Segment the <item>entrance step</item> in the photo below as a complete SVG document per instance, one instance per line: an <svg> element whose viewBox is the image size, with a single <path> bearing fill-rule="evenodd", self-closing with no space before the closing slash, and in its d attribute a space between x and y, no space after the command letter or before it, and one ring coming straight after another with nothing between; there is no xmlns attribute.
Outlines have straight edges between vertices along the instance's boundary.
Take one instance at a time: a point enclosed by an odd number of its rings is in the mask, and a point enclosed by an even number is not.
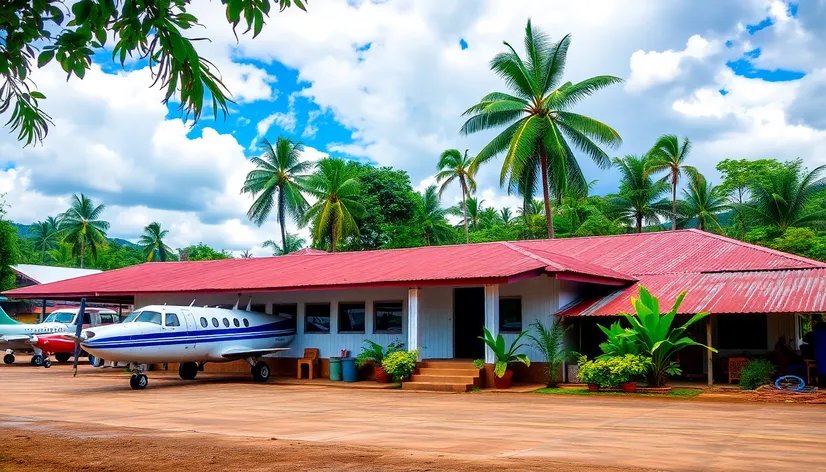
<svg viewBox="0 0 826 472"><path fill-rule="evenodd" d="M410 390L417 390L451 392L466 392L482 386L482 375L483 371L474 367L472 361L462 360L430 360L419 363L417 373L411 377L410 381L403 383L403 389Z"/></svg>

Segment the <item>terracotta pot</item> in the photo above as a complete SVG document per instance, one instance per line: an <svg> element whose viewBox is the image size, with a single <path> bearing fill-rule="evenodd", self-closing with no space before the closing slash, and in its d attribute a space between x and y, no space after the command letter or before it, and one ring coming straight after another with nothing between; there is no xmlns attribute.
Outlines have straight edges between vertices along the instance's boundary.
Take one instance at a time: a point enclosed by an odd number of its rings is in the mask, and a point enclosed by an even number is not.
<svg viewBox="0 0 826 472"><path fill-rule="evenodd" d="M597 384L588 384L588 389L590 392L594 392L598 391L599 387L599 385Z"/></svg>
<svg viewBox="0 0 826 472"><path fill-rule="evenodd" d="M375 366L374 369L374 375L377 381L381 383L386 383L390 382L391 378L390 377L383 368L379 366Z"/></svg>
<svg viewBox="0 0 826 472"><path fill-rule="evenodd" d="M512 370L506 370L502 377L498 377L494 374L494 382L495 388L500 389L505 389L510 388L512 384L512 380L513 372Z"/></svg>
<svg viewBox="0 0 826 472"><path fill-rule="evenodd" d="M637 389L637 385L636 382L626 382L622 384L622 391L625 393L635 393Z"/></svg>

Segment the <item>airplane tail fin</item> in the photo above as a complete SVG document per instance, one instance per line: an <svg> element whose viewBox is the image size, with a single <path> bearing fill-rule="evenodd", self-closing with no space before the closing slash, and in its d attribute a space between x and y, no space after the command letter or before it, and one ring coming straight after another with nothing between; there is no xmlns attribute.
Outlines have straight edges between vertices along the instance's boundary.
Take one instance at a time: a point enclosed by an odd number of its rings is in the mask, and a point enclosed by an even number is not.
<svg viewBox="0 0 826 472"><path fill-rule="evenodd" d="M22 323L13 319L0 307L0 325L20 324Z"/></svg>

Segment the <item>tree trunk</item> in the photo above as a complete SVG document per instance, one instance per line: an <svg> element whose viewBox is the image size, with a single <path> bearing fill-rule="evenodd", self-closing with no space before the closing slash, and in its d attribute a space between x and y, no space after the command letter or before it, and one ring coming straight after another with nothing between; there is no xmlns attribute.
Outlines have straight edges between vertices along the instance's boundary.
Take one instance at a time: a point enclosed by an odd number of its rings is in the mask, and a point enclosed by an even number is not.
<svg viewBox="0 0 826 472"><path fill-rule="evenodd" d="M672 176L672 230L677 230L676 214L677 215L676 205L677 195L677 176L675 171Z"/></svg>
<svg viewBox="0 0 826 472"><path fill-rule="evenodd" d="M470 243L469 242L468 216L467 209L467 188L464 176L460 176L460 181L462 189L462 198L464 218L464 226L466 237L466 244Z"/></svg>
<svg viewBox="0 0 826 472"><path fill-rule="evenodd" d="M336 234L337 225L335 221L333 221L331 227L331 252L334 253L336 252L337 238L337 232Z"/></svg>
<svg viewBox="0 0 826 472"><path fill-rule="evenodd" d="M282 239L282 252L286 252L287 248L285 222L285 199L283 189L279 190L278 199L278 216Z"/></svg>
<svg viewBox="0 0 826 472"><path fill-rule="evenodd" d="M642 216L638 215L636 217L636 225L637 233L641 233L642 231Z"/></svg>
<svg viewBox="0 0 826 472"><path fill-rule="evenodd" d="M81 245L80 267L81 269L84 268L85 247L85 240L82 240Z"/></svg>
<svg viewBox="0 0 826 472"><path fill-rule="evenodd" d="M548 165L546 152L544 146L540 147L541 161L541 168L543 192L544 205L546 216L548 235L548 239L554 239L553 216L550 207L549 190L547 176Z"/></svg>
<svg viewBox="0 0 826 472"><path fill-rule="evenodd" d="M431 245L430 242L429 232L427 230L425 233L426 246L430 246Z"/></svg>

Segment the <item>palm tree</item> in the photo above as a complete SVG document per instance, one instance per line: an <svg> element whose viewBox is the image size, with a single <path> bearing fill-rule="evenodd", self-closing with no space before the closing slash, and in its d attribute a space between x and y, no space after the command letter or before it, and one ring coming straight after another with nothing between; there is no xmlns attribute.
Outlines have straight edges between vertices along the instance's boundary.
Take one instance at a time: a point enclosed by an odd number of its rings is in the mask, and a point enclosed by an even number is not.
<svg viewBox="0 0 826 472"><path fill-rule="evenodd" d="M697 218L697 223L698 229L705 231L708 226L712 225L718 229L722 229L718 220L718 214L722 213L730 208L728 200L724 194L719 188L712 185L700 174L694 174L690 176L690 182L688 188L683 190L683 199L680 203L680 213L687 219Z"/></svg>
<svg viewBox="0 0 826 472"><path fill-rule="evenodd" d="M470 167L471 172L499 154L506 151L500 177L500 184L532 191L538 178L541 182L549 238L553 238L553 214L550 209L550 190L562 188L566 182L585 187L585 181L571 145L587 155L602 167L610 166L610 158L598 145L613 147L621 144L621 138L615 130L598 120L568 111L576 104L598 90L623 81L614 76L596 76L575 84L562 81L571 35L566 35L558 43L552 43L544 33L533 27L528 19L525 40L526 60L521 59L510 43L504 43L508 50L495 56L491 63L491 69L501 77L515 95L495 92L487 95L463 114L470 116L461 129L463 135L507 125L505 129L480 151Z"/></svg>
<svg viewBox="0 0 826 472"><path fill-rule="evenodd" d="M494 208L486 208L481 211L479 218L479 225L484 228L489 228L495 225L500 221L499 214Z"/></svg>
<svg viewBox="0 0 826 472"><path fill-rule="evenodd" d="M736 205L752 223L759 225L775 227L783 232L792 227L808 226L815 228L826 228L826 210L821 206L813 205L814 198L826 191L826 179L821 178L821 173L826 169L825 165L816 168L810 172L806 173L798 167L780 170L769 175L766 183L754 182L751 191L751 199L743 205Z"/></svg>
<svg viewBox="0 0 826 472"><path fill-rule="evenodd" d="M354 167L348 166L342 159L332 158L324 158L316 164L316 171L306 179L304 189L317 200L306 212L303 219L303 224L313 223L313 236L316 244L329 235L331 247L331 252L336 252L336 247L340 239L350 236L356 236L360 233L355 219L361 217L366 210L359 200L360 196L359 183L357 179L357 171Z"/></svg>
<svg viewBox="0 0 826 472"><path fill-rule="evenodd" d="M241 253L240 258L244 259L248 259L253 257L253 255L249 250L245 250L245 251Z"/></svg>
<svg viewBox="0 0 826 472"><path fill-rule="evenodd" d="M513 218L511 209L507 207L503 207L505 208L500 209L499 216L499 218L504 225L509 225L513 222Z"/></svg>
<svg viewBox="0 0 826 472"><path fill-rule="evenodd" d="M483 211L483 206L484 200L480 200L476 198L471 197L466 200L465 206L466 210L458 206L452 207L447 211L451 214L463 217L462 224L476 230L480 221L481 214ZM466 217L462 216L466 214Z"/></svg>
<svg viewBox="0 0 826 472"><path fill-rule="evenodd" d="M621 159L616 157L613 161L614 166L619 169L621 176L620 190L618 194L609 197L609 204L613 207L615 216L634 223L637 234L642 232L643 222L650 224L659 224L659 215L667 211L668 204L663 198L669 188L668 184L662 180L655 180L646 172L649 164L647 156L638 156L628 155Z"/></svg>
<svg viewBox="0 0 826 472"><path fill-rule="evenodd" d="M282 247L286 245L286 214L297 221L301 219L308 206L302 192L302 182L305 174L311 167L311 163L301 160L303 145L279 136L274 147L268 140L263 139L261 145L264 152L261 157L254 157L249 160L257 167L248 173L241 192L252 194L255 199L247 213L248 218L259 226L264 223L275 206L282 237Z"/></svg>
<svg viewBox="0 0 826 472"><path fill-rule="evenodd" d="M683 143L680 145L680 139L675 135L663 135L657 141L654 146L647 154L650 158L649 163L648 173L656 173L662 171L667 171L669 175L667 177L670 182L672 193L672 210L671 214L672 226L672 230L677 230L677 187L683 171L692 176L699 173L696 168L685 164L691 149L691 141L687 138L683 138Z"/></svg>
<svg viewBox="0 0 826 472"><path fill-rule="evenodd" d="M438 194L439 199L451 181L458 179L461 187L462 195L462 202L464 213L466 243L469 243L469 236L467 210L467 200L471 193L476 193L476 184L473 173L470 170L472 159L468 157L468 150L466 149L463 156L457 149L448 149L441 154L438 166L439 172L436 176L437 182L441 182Z"/></svg>
<svg viewBox="0 0 826 472"><path fill-rule="evenodd" d="M28 230L29 235L34 239L34 244L39 250L41 255L40 260L43 263L50 250L54 249L60 241L60 233L58 229L58 221L53 217L49 217L44 221L35 222Z"/></svg>
<svg viewBox="0 0 826 472"><path fill-rule="evenodd" d="M272 240L268 240L263 243L263 247L272 249L274 257L288 254L304 248L305 241L297 235L292 233L287 233L286 241L286 245L282 247Z"/></svg>
<svg viewBox="0 0 826 472"><path fill-rule="evenodd" d="M106 232L109 227L109 223L99 219L105 207L104 203L96 206L93 202L83 194L79 195L73 194L70 208L58 217L59 223L58 228L64 236L64 241L72 245L72 255L80 257L80 267L83 268L87 249L90 251L92 258L96 260L98 247L106 244Z"/></svg>
<svg viewBox="0 0 826 472"><path fill-rule="evenodd" d="M445 217L446 210L441 208L438 193L435 185L430 185L422 195L423 204L422 221L422 226L424 230L425 241L427 246L434 244L442 244L450 241L455 233L448 223Z"/></svg>
<svg viewBox="0 0 826 472"><path fill-rule="evenodd" d="M162 230L159 222L153 222L146 226L143 234L138 241L138 245L142 247L144 256L147 261L152 261L156 258L163 263L169 259L169 255L173 253L172 249L164 243L163 238L168 234L168 230Z"/></svg>

